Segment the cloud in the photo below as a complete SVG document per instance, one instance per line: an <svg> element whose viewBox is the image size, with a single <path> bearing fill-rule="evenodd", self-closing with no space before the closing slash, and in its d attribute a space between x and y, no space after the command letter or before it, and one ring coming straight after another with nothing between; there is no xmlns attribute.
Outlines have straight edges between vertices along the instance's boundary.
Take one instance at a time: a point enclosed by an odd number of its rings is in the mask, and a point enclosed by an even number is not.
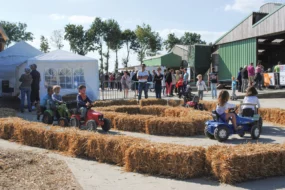
<svg viewBox="0 0 285 190"><path fill-rule="evenodd" d="M55 20L62 20L66 18L65 15L55 14L50 14L49 17L50 19Z"/></svg>
<svg viewBox="0 0 285 190"><path fill-rule="evenodd" d="M264 0L235 0L233 4L227 4L224 9L226 11L235 11L245 13L252 12L252 11L257 9L262 6L265 2Z"/></svg>
<svg viewBox="0 0 285 190"><path fill-rule="evenodd" d="M81 15L71 15L73 16L69 16L68 19L71 23L78 24L91 24L94 20L96 17Z"/></svg>
<svg viewBox="0 0 285 190"><path fill-rule="evenodd" d="M177 36L179 37L183 36L185 32L197 33L201 35L201 39L206 41L207 43L214 42L226 32L221 32L203 31L193 31L189 30L173 29L164 29L162 30L157 31L163 39L167 39L167 35L171 33L173 33Z"/></svg>

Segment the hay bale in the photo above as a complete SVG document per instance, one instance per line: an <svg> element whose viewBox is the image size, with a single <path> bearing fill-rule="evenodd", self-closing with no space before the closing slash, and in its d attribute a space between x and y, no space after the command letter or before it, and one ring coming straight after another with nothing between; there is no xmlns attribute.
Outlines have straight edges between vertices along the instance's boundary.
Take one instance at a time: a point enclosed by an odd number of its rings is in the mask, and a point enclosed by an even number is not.
<svg viewBox="0 0 285 190"><path fill-rule="evenodd" d="M148 119L154 118L153 116L141 115L132 115L131 117L127 115L125 116L116 117L114 118L115 124L115 129L124 131L137 132L145 133L146 131L146 123Z"/></svg>
<svg viewBox="0 0 285 190"><path fill-rule="evenodd" d="M13 117L17 116L16 115L16 110L15 109L7 108L0 108L0 118Z"/></svg>
<svg viewBox="0 0 285 190"><path fill-rule="evenodd" d="M182 106L184 104L184 100L175 100L172 99L168 100L168 105L174 107Z"/></svg>
<svg viewBox="0 0 285 190"><path fill-rule="evenodd" d="M232 184L246 181L251 180L259 179L276 176L280 176L285 175L285 145L269 144L244 144L246 145L230 146L217 146L209 147L206 153L207 165L208 170L210 170L214 177L218 179L223 183Z"/></svg>
<svg viewBox="0 0 285 190"><path fill-rule="evenodd" d="M95 159L100 162L104 162L114 164L121 166L125 165L125 154L127 149L131 146L138 143L145 143L148 141L141 139L132 137L122 136L111 136L107 135L103 136L102 135L98 136L92 136L88 141L86 151L88 157L91 158Z"/></svg>
<svg viewBox="0 0 285 190"><path fill-rule="evenodd" d="M217 103L216 101L206 101L203 100L199 102L201 103L204 105L204 109L207 111L210 111L211 113L211 111L216 109Z"/></svg>
<svg viewBox="0 0 285 190"><path fill-rule="evenodd" d="M106 118L110 120L111 122L111 128L114 128L116 126L115 119L117 117L121 117L125 116L123 117L127 116L127 114L114 112L104 111L102 112L101 112L104 116L104 118Z"/></svg>
<svg viewBox="0 0 285 190"><path fill-rule="evenodd" d="M205 149L201 147L184 146L180 145L151 143L145 144L137 144L131 147L127 150L126 157L126 165L125 167L126 171L132 172L134 171L154 175L171 177L181 179L186 179L203 176L204 172L205 164Z"/></svg>
<svg viewBox="0 0 285 190"><path fill-rule="evenodd" d="M140 114L148 115L159 116L164 116L165 109L166 110L170 107L166 106L143 106L145 107L141 107L140 110Z"/></svg>
<svg viewBox="0 0 285 190"><path fill-rule="evenodd" d="M155 117L157 118L150 119L148 120L146 128L146 133L149 134L153 135L172 136L188 136L203 135L204 133L205 120L200 118L194 118L190 120L185 118L179 118L159 117Z"/></svg>
<svg viewBox="0 0 285 190"><path fill-rule="evenodd" d="M138 104L137 100L133 99L134 100L112 100L96 101L94 102L94 106L97 107L103 107L112 106L127 105L136 105Z"/></svg>
<svg viewBox="0 0 285 190"><path fill-rule="evenodd" d="M117 112L131 114L140 114L140 106L134 105L136 106L116 106L114 111Z"/></svg>
<svg viewBox="0 0 285 190"><path fill-rule="evenodd" d="M167 100L163 99L144 99L140 100L140 106L144 106L157 105L167 105Z"/></svg>

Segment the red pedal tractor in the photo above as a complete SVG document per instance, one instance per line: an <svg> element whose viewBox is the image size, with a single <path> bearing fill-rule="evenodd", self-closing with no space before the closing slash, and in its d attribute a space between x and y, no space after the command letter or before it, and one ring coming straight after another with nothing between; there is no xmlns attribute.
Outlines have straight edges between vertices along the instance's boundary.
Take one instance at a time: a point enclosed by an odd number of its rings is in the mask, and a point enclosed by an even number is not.
<svg viewBox="0 0 285 190"><path fill-rule="evenodd" d="M73 114L71 116L70 122L70 126L75 127L79 127L80 129L92 131L96 131L98 126L102 126L101 127L105 132L109 131L111 127L111 123L109 119L105 118L104 117L102 113L96 111L91 109L91 106L86 109L88 109L86 115L85 119L83 122L81 119L81 115L78 111L78 110Z"/></svg>

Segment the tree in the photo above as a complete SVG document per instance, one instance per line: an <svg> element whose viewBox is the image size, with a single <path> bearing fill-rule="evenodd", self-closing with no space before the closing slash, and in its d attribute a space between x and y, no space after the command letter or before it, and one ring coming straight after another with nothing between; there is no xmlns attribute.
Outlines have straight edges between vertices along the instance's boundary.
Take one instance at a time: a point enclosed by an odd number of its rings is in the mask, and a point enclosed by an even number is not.
<svg viewBox="0 0 285 190"><path fill-rule="evenodd" d="M62 31L60 30L54 30L52 33L52 35L50 39L52 43L56 48L61 49L63 46L64 48L63 42L62 44L63 38Z"/></svg>
<svg viewBox="0 0 285 190"><path fill-rule="evenodd" d="M142 65L142 63L146 56L146 54L148 51L154 54L154 55L157 54L158 51L161 50L162 44L162 40L158 33L153 31L149 25L144 24L141 26L137 26L135 33L137 37L138 45L139 45L136 51L138 55L138 59Z"/></svg>
<svg viewBox="0 0 285 190"><path fill-rule="evenodd" d="M30 32L26 32L27 24L23 23L13 23L5 21L0 21L0 25L2 26L8 37L9 38L6 43L7 47L13 42L18 42L23 40L24 41L33 41L34 38L32 33Z"/></svg>
<svg viewBox="0 0 285 190"><path fill-rule="evenodd" d="M201 40L201 35L196 33L185 32L183 36L181 38L181 42L183 45L187 45L202 44L206 44L206 42Z"/></svg>
<svg viewBox="0 0 285 190"><path fill-rule="evenodd" d="M50 48L49 45L47 38L46 38L43 36L42 35L40 39L41 43L40 46L40 50L45 53L48 53Z"/></svg>
<svg viewBox="0 0 285 190"><path fill-rule="evenodd" d="M69 41L70 46L70 50L80 55L86 55L90 50L91 45L89 40L88 39L88 31L85 31L82 25L79 25L69 24L65 26L65 32L64 39Z"/></svg>
<svg viewBox="0 0 285 190"><path fill-rule="evenodd" d="M128 67L129 58L130 50L136 51L138 48L137 38L135 32L128 29L127 29L122 32L122 42L126 45L127 51L127 57L122 59L124 67Z"/></svg>
<svg viewBox="0 0 285 190"><path fill-rule="evenodd" d="M93 51L97 50L100 56L100 70L102 73L104 68L103 65L103 42L104 38L105 32L106 25L105 27L105 22L102 21L101 18L95 18L95 19L91 25L88 36L89 40L91 44L91 50Z"/></svg>
<svg viewBox="0 0 285 190"><path fill-rule="evenodd" d="M105 72L107 72L109 71L109 67L110 49L117 51L118 51L119 47L121 31L118 22L112 19L110 19L105 21L105 29L104 34L105 32L104 39L104 40L107 46L107 52L102 55L104 55L106 59L105 66ZM116 58L116 63L117 65L117 56ZM116 65L114 66L116 67Z"/></svg>
<svg viewBox="0 0 285 190"><path fill-rule="evenodd" d="M177 37L176 36L174 33L169 33L171 34L168 34L167 40L163 43L167 51L170 52L175 45L180 44L181 44L181 40Z"/></svg>

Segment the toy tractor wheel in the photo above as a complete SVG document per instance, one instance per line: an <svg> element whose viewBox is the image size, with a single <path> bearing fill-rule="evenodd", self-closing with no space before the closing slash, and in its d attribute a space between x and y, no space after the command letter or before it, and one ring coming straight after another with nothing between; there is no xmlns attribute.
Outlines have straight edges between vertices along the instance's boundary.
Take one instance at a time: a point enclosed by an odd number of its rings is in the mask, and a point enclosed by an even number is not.
<svg viewBox="0 0 285 190"><path fill-rule="evenodd" d="M206 137L208 137L210 139L215 139L214 135L212 135L212 134L208 132L208 128L206 125L204 131Z"/></svg>
<svg viewBox="0 0 285 190"><path fill-rule="evenodd" d="M72 117L70 120L70 126L73 127L79 127L79 122L77 118L76 117Z"/></svg>
<svg viewBox="0 0 285 190"><path fill-rule="evenodd" d="M43 123L48 124L53 124L53 117L49 114L51 113L45 112L44 111L43 118Z"/></svg>
<svg viewBox="0 0 285 190"><path fill-rule="evenodd" d="M261 132L260 127L257 125L253 125L251 129L251 135L252 139L255 139L253 140L258 139L259 139Z"/></svg>
<svg viewBox="0 0 285 190"><path fill-rule="evenodd" d="M219 127L215 129L214 134L215 139L219 141L219 142L223 142L227 140L229 136L229 131L227 127L225 126L219 126Z"/></svg>
<svg viewBox="0 0 285 190"><path fill-rule="evenodd" d="M67 127L68 125L68 120L65 118L61 117L58 121L58 125L61 127Z"/></svg>
<svg viewBox="0 0 285 190"><path fill-rule="evenodd" d="M105 118L104 119L104 125L102 127L103 131L108 132L110 130L111 126L111 121L109 119Z"/></svg>
<svg viewBox="0 0 285 190"><path fill-rule="evenodd" d="M244 131L242 132L239 134L237 134L241 137L244 137L245 136L245 132Z"/></svg>
<svg viewBox="0 0 285 190"><path fill-rule="evenodd" d="M86 126L88 131L96 131L97 130L97 126L95 121L94 120L90 120L86 122Z"/></svg>
<svg viewBox="0 0 285 190"><path fill-rule="evenodd" d="M201 111L205 110L204 109L204 105L202 104L198 104L198 109Z"/></svg>
<svg viewBox="0 0 285 190"><path fill-rule="evenodd" d="M259 119L258 125L260 129L260 132L262 132L263 125L263 121L261 117Z"/></svg>

